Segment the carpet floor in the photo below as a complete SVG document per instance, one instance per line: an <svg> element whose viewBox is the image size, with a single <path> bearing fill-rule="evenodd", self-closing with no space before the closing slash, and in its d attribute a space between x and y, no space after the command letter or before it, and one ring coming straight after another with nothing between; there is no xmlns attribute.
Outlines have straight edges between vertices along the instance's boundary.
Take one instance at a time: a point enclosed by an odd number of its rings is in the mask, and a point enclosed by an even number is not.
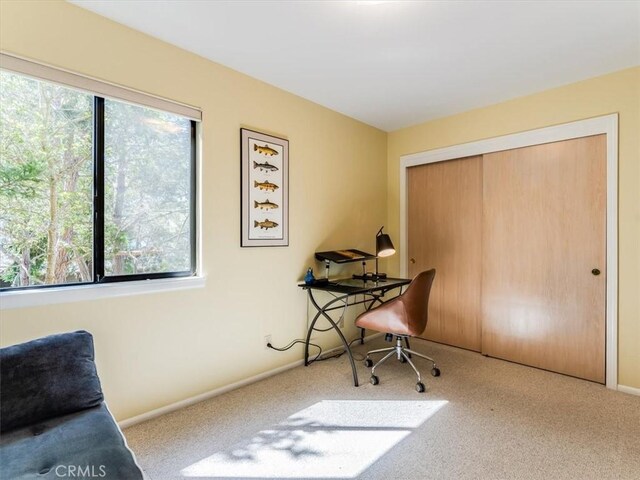
<svg viewBox="0 0 640 480"><path fill-rule="evenodd" d="M416 379L410 366L390 359L376 371L381 381L376 387L368 383L369 373L362 362L357 362L361 386L355 389L351 383L351 372L346 356L294 369L189 407L128 428L123 432L150 480L197 478L204 479L400 479L640 479L640 397L612 391L598 384L482 356L472 352L428 342L413 341L413 348L435 358L443 374L437 378L430 377L430 365L417 359L427 391L419 394L414 390ZM391 346L380 338L354 349L360 356L369 349Z"/></svg>

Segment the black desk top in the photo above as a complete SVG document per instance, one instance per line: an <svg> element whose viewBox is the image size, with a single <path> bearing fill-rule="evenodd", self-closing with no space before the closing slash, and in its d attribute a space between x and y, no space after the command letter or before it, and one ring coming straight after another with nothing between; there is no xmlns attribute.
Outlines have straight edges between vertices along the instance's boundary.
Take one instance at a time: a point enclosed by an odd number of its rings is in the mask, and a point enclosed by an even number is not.
<svg viewBox="0 0 640 480"><path fill-rule="evenodd" d="M379 279L378 281L347 278L342 279L337 279L326 283L310 284L298 284L298 286L304 289L322 290L332 292L348 294L367 293L399 287L410 283L412 279L392 278Z"/></svg>

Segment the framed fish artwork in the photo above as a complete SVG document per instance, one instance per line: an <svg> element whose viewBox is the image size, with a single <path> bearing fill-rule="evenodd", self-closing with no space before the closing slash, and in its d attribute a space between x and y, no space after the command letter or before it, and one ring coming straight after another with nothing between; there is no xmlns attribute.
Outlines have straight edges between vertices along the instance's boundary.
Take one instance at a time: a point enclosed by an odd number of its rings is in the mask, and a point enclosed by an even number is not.
<svg viewBox="0 0 640 480"><path fill-rule="evenodd" d="M288 202L289 144L288 140L242 128L241 133L241 247L270 246L288 246Z"/></svg>

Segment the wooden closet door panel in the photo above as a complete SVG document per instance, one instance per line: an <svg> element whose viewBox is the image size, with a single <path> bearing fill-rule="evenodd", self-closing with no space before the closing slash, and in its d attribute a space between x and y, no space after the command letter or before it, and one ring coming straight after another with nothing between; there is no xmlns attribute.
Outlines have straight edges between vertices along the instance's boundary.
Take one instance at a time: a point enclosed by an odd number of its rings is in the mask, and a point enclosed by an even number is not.
<svg viewBox="0 0 640 480"><path fill-rule="evenodd" d="M477 156L413 167L408 170L408 233L409 273L412 277L422 271L432 268L436 268L436 276L431 290L428 323L424 335L428 339L480 352L481 342L480 314L481 310L481 238L482 216L482 156Z"/></svg>
<svg viewBox="0 0 640 480"><path fill-rule="evenodd" d="M482 306L482 352L489 355L603 383L605 379L605 288L606 280L605 249L606 227L606 137L599 135L484 155L484 195ZM597 276L591 274L594 267L603 272Z"/></svg>

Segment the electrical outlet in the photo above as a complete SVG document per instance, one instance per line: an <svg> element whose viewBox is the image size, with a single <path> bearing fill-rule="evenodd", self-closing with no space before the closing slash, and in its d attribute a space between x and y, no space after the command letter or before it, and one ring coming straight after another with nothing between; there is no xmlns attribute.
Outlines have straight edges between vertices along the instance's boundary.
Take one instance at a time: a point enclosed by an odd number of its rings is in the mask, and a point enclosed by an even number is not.
<svg viewBox="0 0 640 480"><path fill-rule="evenodd" d="M268 344L271 344L272 336L270 335L265 335L264 338L263 344L265 349L269 349Z"/></svg>

